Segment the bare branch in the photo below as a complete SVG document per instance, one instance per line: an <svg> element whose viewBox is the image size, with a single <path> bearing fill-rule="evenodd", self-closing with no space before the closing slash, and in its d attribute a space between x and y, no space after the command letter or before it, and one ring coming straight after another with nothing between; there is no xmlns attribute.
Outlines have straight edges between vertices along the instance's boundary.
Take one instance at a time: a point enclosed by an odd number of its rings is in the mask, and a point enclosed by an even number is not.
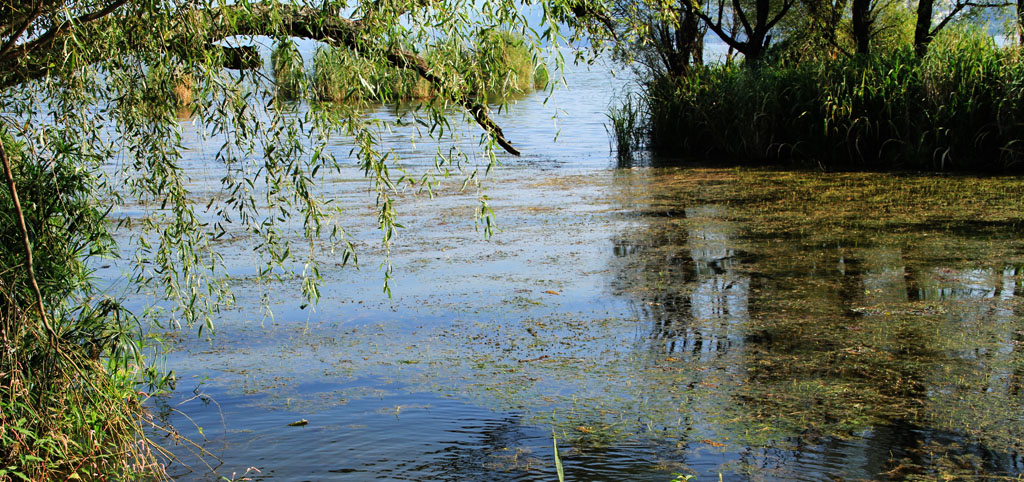
<svg viewBox="0 0 1024 482"><path fill-rule="evenodd" d="M710 29L724 42L734 49L742 51L746 46L741 42L740 42L722 28L721 23L716 23L709 17L699 9L695 9L695 12L708 27Z"/></svg>
<svg viewBox="0 0 1024 482"><path fill-rule="evenodd" d="M739 0L732 0L733 6L733 15L738 16L739 19L748 37L748 39L753 32L753 29L750 24L740 4Z"/></svg>
<svg viewBox="0 0 1024 482"><path fill-rule="evenodd" d="M965 9L970 7L977 8L998 8L1016 5L1014 2L990 3L980 3L968 1L964 2L960 2L958 1L950 12L930 31L929 36L933 37L949 23L958 14Z"/></svg>

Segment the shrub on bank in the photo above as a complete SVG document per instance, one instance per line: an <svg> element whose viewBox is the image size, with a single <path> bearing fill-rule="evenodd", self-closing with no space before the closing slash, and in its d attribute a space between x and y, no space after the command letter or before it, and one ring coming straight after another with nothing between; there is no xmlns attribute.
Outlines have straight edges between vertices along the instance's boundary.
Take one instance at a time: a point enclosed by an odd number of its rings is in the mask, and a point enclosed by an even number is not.
<svg viewBox="0 0 1024 482"><path fill-rule="evenodd" d="M658 77L646 80L642 122L637 123L654 157L722 160L734 163L787 163L843 169L1004 170L1021 168L1024 155L1024 67L1018 50L997 47L987 35L973 31L950 31L934 41L928 55L919 60L909 47L874 55L761 66L757 70L731 64L698 69L687 78Z"/></svg>
<svg viewBox="0 0 1024 482"><path fill-rule="evenodd" d="M0 191L0 346L0 438L0 480L124 480L163 475L143 431L144 411L137 388L144 371L138 343L140 326L114 301L99 296L93 291L88 259L109 252L113 245L105 229L105 216L88 197L93 188L75 153L58 153L48 160L39 157L0 130L0 141L19 193L20 213L6 184ZM21 219L31 239L33 262L30 276Z"/></svg>

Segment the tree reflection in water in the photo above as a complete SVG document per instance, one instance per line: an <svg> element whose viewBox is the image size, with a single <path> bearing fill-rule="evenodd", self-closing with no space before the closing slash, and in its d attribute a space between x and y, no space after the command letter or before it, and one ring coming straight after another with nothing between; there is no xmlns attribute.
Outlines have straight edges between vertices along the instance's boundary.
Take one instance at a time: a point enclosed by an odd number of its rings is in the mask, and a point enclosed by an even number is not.
<svg viewBox="0 0 1024 482"><path fill-rule="evenodd" d="M837 208L835 220L824 214L806 216L821 193L871 180L823 176L818 182L788 183L764 174L738 180L692 171L655 170L621 176L625 214L634 218L631 228L613 240L614 292L632 299L637 315L645 321L652 369L676 374L644 386L645 396L683 401L678 414L712 443L738 455L729 466L742 473L784 477L810 474L869 478L946 477L1020 474L1022 342L1021 270L1000 257L1008 246L1020 246L1014 231L948 230L948 223L919 223L935 214L910 207L880 220L867 205ZM686 387L685 395L669 395L680 383ZM881 221L888 229L872 228Z"/></svg>

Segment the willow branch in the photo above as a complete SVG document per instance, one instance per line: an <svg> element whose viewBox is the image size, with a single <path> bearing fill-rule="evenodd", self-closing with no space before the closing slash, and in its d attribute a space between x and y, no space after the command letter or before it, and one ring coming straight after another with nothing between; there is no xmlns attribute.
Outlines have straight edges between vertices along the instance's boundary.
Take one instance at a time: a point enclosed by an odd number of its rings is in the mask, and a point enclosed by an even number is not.
<svg viewBox="0 0 1024 482"><path fill-rule="evenodd" d="M14 27L15 23L12 22L9 26L15 29L12 30L8 41L0 50L0 58L3 58L10 49L16 45L17 41L25 32L34 20L40 16L40 7L38 2L33 4L33 8L21 23L21 27ZM6 33L6 27L3 32Z"/></svg>
<svg viewBox="0 0 1024 482"><path fill-rule="evenodd" d="M1016 4L1012 2L992 3L980 3L968 1L966 2L957 2L953 9L929 32L929 36L934 37L941 30L958 14L963 10L969 7L974 8L998 8L1012 6Z"/></svg>
<svg viewBox="0 0 1024 482"><path fill-rule="evenodd" d="M42 321L52 344L56 345L57 333L49 322L44 305L43 297L35 276L31 243L26 223L16 187L11 166L2 141L0 141L0 158L2 162L8 186L14 205L18 220L26 256L26 266L30 284L36 296L36 304Z"/></svg>
<svg viewBox="0 0 1024 482"><path fill-rule="evenodd" d="M168 46L186 57L214 48L220 48L217 43L233 36L260 36L305 38L343 46L360 55L370 56L379 51L384 40L369 31L363 21L343 18L334 13L310 7L275 3L234 4L213 8L178 12L175 16L182 21L178 35L167 40ZM51 57L61 55L54 48L55 40L67 36L73 27L108 15L127 0L117 0L102 10L61 24L31 43L20 45L0 59L0 90L45 77L53 71ZM450 99L468 112L479 126L500 146L508 153L518 156L520 152L506 139L501 129L491 116L490 109L466 91L449 93ZM444 84L443 79L434 73L422 57L410 51L395 47L383 49L387 62L396 67L412 71L438 87Z"/></svg>
<svg viewBox="0 0 1024 482"><path fill-rule="evenodd" d="M457 92L452 96L452 100L460 105L470 113L479 126L491 135L495 142L507 152L518 157L521 153L507 141L500 127L490 116L489 109L484 105L474 100L465 92ZM443 80L434 74L422 57L409 52L398 50L394 50L388 54L388 61L397 67L414 71L423 78L435 85L440 85Z"/></svg>
<svg viewBox="0 0 1024 482"><path fill-rule="evenodd" d="M275 36L281 35L316 40L343 46L359 54L366 55L373 53L374 42L380 39L370 40L363 21L341 18L313 8L281 4L253 4L244 10L235 5L193 12L207 19L209 27L207 41L213 43L229 37L243 35L256 36L260 35ZM450 93L450 99L468 112L479 126L503 149L510 154L519 156L520 152L506 139L501 128L491 117L489 108L476 100L466 91ZM400 48L392 48L385 51L385 58L392 66L414 72L432 84L439 86L443 85L443 79L434 73L422 56Z"/></svg>
<svg viewBox="0 0 1024 482"><path fill-rule="evenodd" d="M76 18L65 21L55 26L33 41L20 45L6 53L5 58L17 58L27 55L40 48L50 46L54 40L68 33L73 28L99 19L111 14L115 10L126 3L128 0L117 0L101 10L82 15Z"/></svg>

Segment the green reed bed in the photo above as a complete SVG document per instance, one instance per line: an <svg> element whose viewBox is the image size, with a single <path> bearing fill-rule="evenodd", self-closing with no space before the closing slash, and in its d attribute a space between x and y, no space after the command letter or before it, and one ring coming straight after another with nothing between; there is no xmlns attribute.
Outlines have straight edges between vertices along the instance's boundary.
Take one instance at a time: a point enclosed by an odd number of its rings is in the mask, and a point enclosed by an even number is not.
<svg viewBox="0 0 1024 482"><path fill-rule="evenodd" d="M370 62L343 48L326 47L317 50L313 63L312 86L314 98L322 102L342 102L361 101L388 102L406 100L421 100L433 97L434 93L429 83L413 72L390 68L386 69L374 68Z"/></svg>
<svg viewBox="0 0 1024 482"><path fill-rule="evenodd" d="M641 121L641 115L638 103L632 96L628 96L619 106L612 106L607 115L610 122L609 133L612 137L619 164L624 167L630 163L636 156L637 151L643 147L644 143Z"/></svg>
<svg viewBox="0 0 1024 482"><path fill-rule="evenodd" d="M314 55L312 81L313 95L318 101L335 102L341 102L361 99L366 95L366 90L360 81L360 77L368 84L375 73L368 64L350 53L346 49L326 47L318 49Z"/></svg>
<svg viewBox="0 0 1024 482"><path fill-rule="evenodd" d="M997 47L989 36L974 31L951 31L936 40L927 56L918 59L909 48L869 56L761 65L755 69L740 65L723 65L699 69L686 78L657 77L646 80L644 102L635 127L656 157L714 160L752 164L787 163L817 167L846 169L1019 170L1024 163L1024 69L1019 50Z"/></svg>

